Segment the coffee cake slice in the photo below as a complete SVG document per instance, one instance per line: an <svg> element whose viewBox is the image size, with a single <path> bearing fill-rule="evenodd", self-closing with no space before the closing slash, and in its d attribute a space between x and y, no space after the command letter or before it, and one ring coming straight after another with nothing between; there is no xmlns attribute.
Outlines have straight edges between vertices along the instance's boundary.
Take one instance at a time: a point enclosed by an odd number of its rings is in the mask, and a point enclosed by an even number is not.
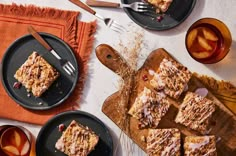
<svg viewBox="0 0 236 156"><path fill-rule="evenodd" d="M204 134L207 132L207 128L208 126L209 120L215 110L215 104L210 100L197 94L192 92L188 92L185 97L182 104L180 106L179 111L175 119L175 122L178 123L182 124L194 130L196 130Z"/></svg>
<svg viewBox="0 0 236 156"><path fill-rule="evenodd" d="M162 117L165 115L169 108L170 104L166 98L166 95L162 92L154 92L149 89L145 87L143 91L137 96L134 103L128 112L131 115L137 119L138 119L139 123L139 128L143 128L147 127L152 128L156 128L158 125Z"/></svg>
<svg viewBox="0 0 236 156"><path fill-rule="evenodd" d="M99 137L90 129L89 128L82 125L73 120L63 133L61 137L58 140L55 145L55 148L69 156L86 156L94 149L97 144L99 140Z"/></svg>
<svg viewBox="0 0 236 156"><path fill-rule="evenodd" d="M166 94L173 98L178 99L187 86L188 83L192 75L192 73L184 66L177 62L176 61L164 58L160 64L159 68L158 69L154 74L153 78L150 81L151 86L152 86L157 90L164 90L165 94Z"/></svg>
<svg viewBox="0 0 236 156"><path fill-rule="evenodd" d="M187 136L184 141L184 155L187 156L217 156L216 145L215 140L215 136Z"/></svg>
<svg viewBox="0 0 236 156"><path fill-rule="evenodd" d="M178 129L174 128L169 128L171 129L149 129L147 139L147 152L148 156L180 156L180 148L181 144L180 137L180 133Z"/></svg>
<svg viewBox="0 0 236 156"><path fill-rule="evenodd" d="M173 0L147 0L147 2L151 4L156 8L156 12L159 13L163 13L167 11Z"/></svg>
<svg viewBox="0 0 236 156"><path fill-rule="evenodd" d="M31 91L34 96L36 97L40 97L51 85L59 76L60 75L59 72L57 72L55 68L54 68L42 57L36 52L33 52L28 58L15 73L14 76L27 90L29 92Z"/></svg>

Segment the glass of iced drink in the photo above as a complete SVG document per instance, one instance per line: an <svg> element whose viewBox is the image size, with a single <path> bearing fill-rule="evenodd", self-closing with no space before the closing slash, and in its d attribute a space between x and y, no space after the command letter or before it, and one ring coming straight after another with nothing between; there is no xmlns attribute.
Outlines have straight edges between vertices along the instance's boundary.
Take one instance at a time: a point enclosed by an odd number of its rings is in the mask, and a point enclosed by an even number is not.
<svg viewBox="0 0 236 156"><path fill-rule="evenodd" d="M18 127L14 126L4 126L6 127L2 132L1 130L0 143L1 150L0 154L4 156L6 155L11 156L28 156L30 155L31 143L29 136L24 132L24 130Z"/></svg>
<svg viewBox="0 0 236 156"><path fill-rule="evenodd" d="M207 64L215 63L221 60L227 55L230 50L232 39L230 31L224 23L216 19L212 18L204 18L199 20L192 24L192 26L188 29L185 40L185 43L187 50L191 56L191 57L197 61L202 63Z"/></svg>

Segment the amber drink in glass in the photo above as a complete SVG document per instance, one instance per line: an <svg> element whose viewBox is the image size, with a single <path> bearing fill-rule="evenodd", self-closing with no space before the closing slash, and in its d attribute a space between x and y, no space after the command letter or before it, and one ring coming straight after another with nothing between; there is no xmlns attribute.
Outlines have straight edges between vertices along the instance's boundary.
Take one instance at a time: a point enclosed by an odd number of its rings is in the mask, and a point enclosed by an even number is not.
<svg viewBox="0 0 236 156"><path fill-rule="evenodd" d="M192 25L187 32L185 40L185 44L188 51L192 58L199 62L206 64L209 64L218 62L224 58L228 53L229 52L232 41L231 33L230 32L226 25L222 22L216 19L212 18L204 18L197 21L193 24Z"/></svg>
<svg viewBox="0 0 236 156"><path fill-rule="evenodd" d="M19 128L14 126L11 126L5 130L1 135L0 140L0 145L1 149L6 155L11 156L29 156L30 154L30 145L31 147L30 141L27 135L23 130Z"/></svg>

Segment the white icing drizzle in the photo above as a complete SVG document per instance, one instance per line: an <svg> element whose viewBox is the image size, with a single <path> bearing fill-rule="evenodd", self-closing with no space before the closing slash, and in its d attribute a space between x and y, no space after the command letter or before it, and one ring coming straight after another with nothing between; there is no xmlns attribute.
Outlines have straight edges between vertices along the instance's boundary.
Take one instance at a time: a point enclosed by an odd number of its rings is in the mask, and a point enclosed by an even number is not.
<svg viewBox="0 0 236 156"><path fill-rule="evenodd" d="M208 152L203 155L203 156L207 156L211 154L209 153L212 153L216 151L215 147L214 149L211 149L207 151Z"/></svg>
<svg viewBox="0 0 236 156"><path fill-rule="evenodd" d="M55 147L63 152L65 151L64 147L65 145L63 139L64 141L64 137L62 137L56 142Z"/></svg>
<svg viewBox="0 0 236 156"><path fill-rule="evenodd" d="M180 139L178 135L176 137L175 133L180 133L174 129L158 129L160 130L152 129L154 130L149 130L149 133L147 145L147 149L151 155L155 153L161 156L166 156L173 155L179 152L180 144Z"/></svg>
<svg viewBox="0 0 236 156"><path fill-rule="evenodd" d="M148 70L149 73L152 77L155 73L155 71L153 70Z"/></svg>
<svg viewBox="0 0 236 156"><path fill-rule="evenodd" d="M77 132L73 134L72 137L72 141L71 139L72 145L70 146L70 150L71 154L75 154L76 150L77 141L79 136L79 132Z"/></svg>
<svg viewBox="0 0 236 156"><path fill-rule="evenodd" d="M189 148L191 148L193 150L198 149L203 146L209 143L210 140L209 137L204 137L204 140L202 142L198 143L189 143Z"/></svg>
<svg viewBox="0 0 236 156"><path fill-rule="evenodd" d="M181 107L179 113L178 113L175 121L178 123L181 123L185 125L186 126L190 126L190 128L197 130L202 127L204 129L205 129L207 125L205 123L215 110L215 107L213 103L209 100L198 95L199 94L192 93L188 93L188 94L184 100L184 103L181 104ZM203 123L206 125L201 125L201 123Z"/></svg>
<svg viewBox="0 0 236 156"><path fill-rule="evenodd" d="M164 151L161 152L161 156L171 155L170 154L170 153L173 148L174 152L177 152L179 149L177 143L176 145L177 139L178 138L172 138L173 143L171 145L164 148Z"/></svg>

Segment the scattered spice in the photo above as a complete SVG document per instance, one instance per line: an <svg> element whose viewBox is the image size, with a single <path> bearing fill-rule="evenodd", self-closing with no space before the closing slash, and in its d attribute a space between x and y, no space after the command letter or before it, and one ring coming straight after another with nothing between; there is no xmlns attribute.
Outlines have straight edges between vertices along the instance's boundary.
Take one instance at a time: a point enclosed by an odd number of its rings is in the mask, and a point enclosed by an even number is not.
<svg viewBox="0 0 236 156"><path fill-rule="evenodd" d="M137 71L140 62L142 65L142 57L146 59L146 56L143 56L141 52L142 52L144 45L145 47L144 40L144 29L143 29L132 23L130 23L127 27L127 33L121 35L119 39L119 44L114 46L114 47L126 61L130 66L131 68L126 71L121 71L120 75L127 74L133 74L133 71ZM119 138L119 142L124 146L126 153L127 156L133 155L135 148L134 147L133 140L132 142L129 138L128 139L126 134L129 133L130 116L128 114L128 100L130 95L130 91L126 87L131 83L127 82L124 82L121 78L118 83L118 88L119 90L123 90L121 97L122 97L119 102L118 104L117 113L122 114L121 117L118 122L121 127L121 132ZM115 154L118 147L119 146L117 146L114 152ZM135 89L131 90L135 92Z"/></svg>

